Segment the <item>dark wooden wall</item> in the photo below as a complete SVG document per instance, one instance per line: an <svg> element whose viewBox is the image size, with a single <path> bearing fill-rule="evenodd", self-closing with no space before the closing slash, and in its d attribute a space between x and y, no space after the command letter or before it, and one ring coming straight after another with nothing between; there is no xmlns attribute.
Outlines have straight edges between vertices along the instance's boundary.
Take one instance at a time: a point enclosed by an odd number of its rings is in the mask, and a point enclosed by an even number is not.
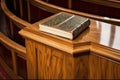
<svg viewBox="0 0 120 80"><path fill-rule="evenodd" d="M73 0L72 5L72 9L75 10L76 10L89 13L93 14L97 14L97 15L111 17L116 18L120 18L120 14L119 16L120 12L120 9L118 8L111 7L106 5L107 6L98 4L88 2L84 2L84 0L83 1L77 0Z"/></svg>

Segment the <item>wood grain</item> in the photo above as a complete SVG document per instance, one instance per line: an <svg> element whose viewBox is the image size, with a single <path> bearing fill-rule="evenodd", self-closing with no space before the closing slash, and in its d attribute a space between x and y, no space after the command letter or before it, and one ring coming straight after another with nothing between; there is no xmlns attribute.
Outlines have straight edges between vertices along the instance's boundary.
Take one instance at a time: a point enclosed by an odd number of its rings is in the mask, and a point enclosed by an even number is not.
<svg viewBox="0 0 120 80"><path fill-rule="evenodd" d="M90 62L89 67L90 72L89 79L120 79L120 73L119 75L120 69L120 63L117 63L107 58L101 57L103 56L95 55L90 55L90 57L89 64Z"/></svg>
<svg viewBox="0 0 120 80"><path fill-rule="evenodd" d="M88 59L88 55L84 55L80 57L74 58L73 56L67 55L68 53L62 51L51 47L41 43L37 43L37 42L35 43L31 41L31 44L29 40L27 40L27 47L29 47L27 51L28 51L28 56L27 54L28 60L28 78L31 79L76 79L74 78L79 79L85 79L83 78L87 79L88 75L86 75L86 74L88 70L86 70L88 66L88 62L86 62ZM33 48L34 46L34 49L29 49L32 48ZM36 47L36 52L35 50ZM36 53L36 58L35 56ZM32 71L31 69L32 67ZM82 71L82 75L81 73Z"/></svg>
<svg viewBox="0 0 120 80"><path fill-rule="evenodd" d="M33 24L34 27L27 27L20 31L19 33L26 38L26 40L30 41L32 43L26 43L28 46L25 47L29 49L27 53L28 55L29 53L28 66L28 72L36 74L38 76L34 76L30 77L29 73L28 75L29 77L27 78L38 79L119 79L119 72L120 54L119 56L120 51L120 47L115 45L114 43L118 40L119 40L118 36L115 36L119 30L118 26L93 20L91 20L91 23L89 31L86 31L80 35L75 39L71 41L60 37L45 33L38 30L38 25L40 22ZM111 36L109 38L105 37L101 37L106 34L103 35L104 31L108 31L107 30L110 32L105 35L109 36ZM104 42L104 40L108 41L108 43ZM31 68L35 70L30 71ZM109 66L107 70L107 65ZM34 66L30 66L34 64ZM114 47L112 46L113 44L114 46ZM37 57L34 56L36 55Z"/></svg>
<svg viewBox="0 0 120 80"><path fill-rule="evenodd" d="M28 79L37 79L38 74L37 73L37 63L36 56L37 58L36 53L35 43L31 42L30 40L26 40L26 44L27 50L26 48L27 53L28 53L30 54L26 54L27 58L27 71Z"/></svg>
<svg viewBox="0 0 120 80"><path fill-rule="evenodd" d="M7 65L2 67L4 68L8 68L12 71L11 72L7 71L11 77L11 75L15 76L12 74L15 74L17 76L22 76L18 74L20 73L17 71L22 70L24 70L22 68L18 68L17 64L18 66L17 58L20 57L22 59L26 60L26 48L22 46L21 46L18 44L14 42L4 35L5 34L0 33L0 44L1 42L0 47L1 47L0 51L0 55L2 58L0 59L4 59L4 64L3 62L0 64ZM15 79L13 77L10 78Z"/></svg>
<svg viewBox="0 0 120 80"><path fill-rule="evenodd" d="M63 78L66 79L88 79L88 66L89 62L88 64L89 57L88 54L90 53L88 52L84 52L84 54L78 57L74 57L65 55L64 60L64 68L63 66L64 74L63 72L64 76Z"/></svg>
<svg viewBox="0 0 120 80"><path fill-rule="evenodd" d="M62 71L63 65L62 67L63 63L63 54L58 51L55 49L49 47L49 46L43 44L41 45L41 44L36 46L39 48L37 48L38 50L37 55L38 53L38 72L39 70L38 75L38 79L62 79L63 73L63 69Z"/></svg>
<svg viewBox="0 0 120 80"><path fill-rule="evenodd" d="M31 43L29 43L27 47L29 47L30 51L28 54L32 56L27 56L32 59L27 60L31 63L28 64L29 68L27 69L31 69L28 75L30 79L120 79L119 73L120 69L120 63L113 60L109 58L106 58L102 56L98 55L95 54L97 53L90 52L92 53L86 52L82 52L82 55L80 55L76 57L69 55L67 55L67 53L49 46L42 43L34 42L32 44L32 40L31 39ZM36 48L36 52L35 53L35 49L30 49L30 47L33 48L33 47ZM36 56L32 54L37 54L37 56L35 57L33 56ZM32 73L32 76L32 77L31 78L30 73ZM33 76L33 75L37 74L36 75L38 76ZM31 66L31 64L35 64ZM34 59L32 58L34 57ZM33 53L30 53L31 52ZM35 61L37 62L34 62ZM38 69L35 69L36 68Z"/></svg>
<svg viewBox="0 0 120 80"><path fill-rule="evenodd" d="M3 36L0 35L0 41L4 46L13 50L16 52L18 51L18 55L23 57L22 58L24 59L24 57L27 61L28 79L120 79L119 73L120 71L120 64L119 66L120 58L120 46L118 41L120 39L118 35L120 30L118 25L120 25L120 21L118 19L108 18L110 19L104 17L86 13L71 10L57 6L50 4L47 3L40 0L27 0L27 2L29 2L28 6L30 14L28 12L29 21L34 22L39 21L37 20L47 17L53 13L57 13L58 12L63 11L92 18L90 27L90 29L86 31L77 38L75 40L71 41L52 35L41 32L38 29L38 23L33 25L19 18L9 11L10 10L6 7L5 0L1 0L1 7L12 23L11 26L13 26L13 23L18 27L21 29L27 26L29 26L21 31L20 34L24 36L26 38L27 58L27 60L26 58L26 54L25 48L18 45L10 40L9 40ZM15 0L15 3L18 4L18 9L14 3L14 9L18 11L17 15L22 17L23 13L23 7L24 5L22 4L23 0L21 0L20 6L18 2L18 0ZM98 21L96 21L99 20L107 22L110 24ZM68 2L63 4L66 4L63 6L68 6ZM104 34L104 31L108 32L106 33L108 34ZM116 25L111 25L113 24L118 24ZM69 3L70 5L71 7L71 3ZM39 10L38 12L37 14L37 10ZM16 72L17 72L15 68L14 68ZM55 3L58 4L59 2ZM93 19L98 19L94 20L92 20ZM23 54L20 53L23 52ZM36 11L35 13L33 12ZM103 36L105 35L106 37Z"/></svg>

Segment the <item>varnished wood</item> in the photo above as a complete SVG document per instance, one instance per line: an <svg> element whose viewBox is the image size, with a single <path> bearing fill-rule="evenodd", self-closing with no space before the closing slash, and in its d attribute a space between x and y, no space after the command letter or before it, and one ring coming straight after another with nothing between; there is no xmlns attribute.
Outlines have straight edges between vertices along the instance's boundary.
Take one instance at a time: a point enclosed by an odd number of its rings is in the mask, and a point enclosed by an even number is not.
<svg viewBox="0 0 120 80"><path fill-rule="evenodd" d="M19 57L24 60L26 60L26 48L18 44L11 40L3 34L1 32L0 35L0 44L1 42L0 47L2 44L5 48L6 46L6 50L7 49L11 52L6 51L8 50L1 52L0 50L1 53L0 54L2 54L6 56L9 54L11 54L11 56L8 56L12 58L10 59L11 58L5 59L4 60L6 61L3 61L8 63L9 62L9 64L7 64L3 63L7 66L4 66L4 68L8 68L6 67L11 68L12 65L13 72L12 70L11 73L8 74L10 75L14 74L21 77L22 78L24 77L22 76L21 75L18 71L21 70L25 70L21 68L22 69L18 68L18 62L19 64L18 60L18 56ZM6 58L8 57L4 57L4 56L1 58ZM10 78L15 79L13 77ZM8 54L3 54L6 53ZM4 49L3 47L2 49ZM10 61L8 61L9 59Z"/></svg>
<svg viewBox="0 0 120 80"><path fill-rule="evenodd" d="M42 44L38 45L36 45L37 52L36 52L38 59L37 57L38 61L37 59L38 67L38 72L37 70L38 74L38 79L62 79L63 75L62 76L63 69L62 71L63 59L63 54L60 53L62 52L55 50L57 49L54 50L50 47L46 45Z"/></svg>
<svg viewBox="0 0 120 80"><path fill-rule="evenodd" d="M26 58L26 54L24 54L14 47L14 43L10 44L10 42L5 42L4 39L9 40L5 38L1 38L1 41L4 46L13 50L13 53L19 51L18 55L20 56L27 61L28 79L105 79L118 79L120 78L119 73L120 69L119 65L120 57L119 52L120 54L120 49L119 45L116 44L117 43L119 44L119 37L115 35L119 34L119 26L116 26L120 25L119 19L108 18L85 13L71 10L59 7L59 6L52 5L39 0L27 0L28 3L29 1L28 8L28 12L30 12L30 5L34 6L37 10L41 9L41 11L39 12L45 11L46 14L47 10L51 13L57 13L61 11L72 13L79 15L85 16L91 18L91 23L90 28L80 35L79 37L72 41L65 39L56 36L41 32L38 29L38 22L34 24L31 24L19 18L9 11L5 4L4 0L1 0L2 8L5 14L9 17L10 21L16 25L21 29L27 26L29 26L21 31L20 34L24 36L26 39L27 55L27 59ZM14 63L14 70L17 74L17 69L16 62L12 62ZM109 32L107 33L108 37L104 38L104 34L103 36L104 31L105 31ZM97 21L92 19L95 19L107 22L112 24L109 24ZM33 21L31 13L28 13L29 22L31 18ZM110 66L104 74L104 72L106 69L107 64ZM99 65L97 66L96 60L99 61ZM101 67L100 63L106 63ZM71 2L67 5L71 6ZM26 49L20 48L24 51ZM41 18L37 18L39 19L43 19L43 17ZM21 9L21 11L23 7L22 5ZM113 24L117 24L117 25L111 25ZM14 56L14 61L16 60ZM108 29L107 25L108 26L110 27ZM25 12L22 13L24 15ZM97 71L95 70L100 69ZM47 15L49 14L48 12ZM12 47L10 46L13 45ZM95 67L92 66L94 65ZM117 69L112 69L115 68Z"/></svg>
<svg viewBox="0 0 120 80"><path fill-rule="evenodd" d="M35 43L32 41L28 39L26 41L27 44L26 44L28 55L27 53L28 65L28 79L78 79L76 78L81 79L83 79L85 74L86 74L86 69L88 65L89 64L85 62L88 57L89 56L85 56L78 58L74 59L74 58L66 53L66 52L53 48L42 43L37 43L37 42ZM76 64L78 64L80 60L84 61L79 63L82 64L86 63L85 64L86 68L83 67L85 66L79 65L77 68ZM79 68L80 70L85 71L85 73L83 74L77 72ZM85 54L87 53L88 55L87 51ZM76 75L78 75L78 76L74 76ZM82 74L80 75L77 74ZM85 57L85 61L84 59Z"/></svg>
<svg viewBox="0 0 120 80"><path fill-rule="evenodd" d="M18 53L17 56L18 54L21 58L26 59L26 48L18 44L11 40L3 34L1 32L0 34L0 41L3 45L7 46L7 48L11 49Z"/></svg>
<svg viewBox="0 0 120 80"><path fill-rule="evenodd" d="M25 37L26 41L27 48L29 49L27 52L28 56L27 57L32 59L27 61L29 61L28 66L30 66L34 64L34 60L35 62L35 66L31 67L33 68L33 71L28 73L29 74L30 73L34 75L36 74L38 76L28 77L31 79L37 78L40 79L118 79L120 78L119 74L120 52L120 45L114 44L117 42L118 44L119 36L115 36L118 34L119 34L119 26L114 25L98 21L94 20L91 19L91 23L90 27L86 31L79 35L76 39L72 40L65 39L54 35L39 31L39 27L38 25L43 21L39 21L32 25L35 27L28 26L19 32L21 35ZM95 62L97 60L101 62L98 64L100 64L105 62L106 64L102 64L103 65L102 67L99 65L97 66ZM105 70L107 65L105 65L107 64L110 65L109 69L106 72ZM118 71L114 70L111 69L116 68L116 65L118 65L117 68ZM93 69L92 66L94 66L94 65L99 68L97 68ZM105 34L102 34L105 32L103 31L109 31ZM58 55L57 58L53 55L55 54ZM104 37L104 35L111 36L109 37ZM36 67L39 70L37 71L36 72ZM59 64L59 68L57 67ZM63 65L63 67L60 66ZM30 42L32 43L27 43ZM48 73L45 72L47 71ZM54 70L53 68L54 66ZM56 72L56 76L55 74Z"/></svg>
<svg viewBox="0 0 120 80"><path fill-rule="evenodd" d="M25 37L29 37L28 36L33 39L39 42L45 42L45 44L55 47L57 47L59 49L63 50L72 54L76 53L83 50L83 51L88 50L90 49L94 51L95 49L95 47L90 47L89 45L93 44L94 43L95 43L106 46L107 47L109 48L105 50L103 52L105 51L105 53L108 49L108 51L111 50L109 51L113 50L114 51L115 49L116 53L119 53L120 48L119 46L115 46L114 44L111 45L114 45L114 48L110 45L108 44L103 43L105 42L101 42L105 39L101 37L105 35L102 35L103 30L102 32L100 29L101 28L105 29L104 31L106 31L106 29L104 26L109 25L110 25L112 29L112 27L119 28L118 26L113 25L113 26L110 24L96 21L92 20L91 19L91 24L89 29L87 30L74 40L72 41L66 40L68 39L63 39L63 38L52 35L45 33L42 32L38 30L38 25L40 22L33 24L33 25L37 26L35 27L31 30L32 27L25 28L24 33L27 33L25 36ZM119 39L119 36L116 36L114 41L114 43L117 41L116 39ZM108 35L115 35L117 34L113 34L114 33L110 34L106 34ZM35 36L36 37L34 37L27 35L28 34ZM48 40L47 42L47 38L50 38L49 42ZM102 25L104 25L102 26L98 25L98 23ZM37 35L31 34L33 33L38 34ZM109 44L111 40L109 40L109 38L108 39ZM114 39L112 38L114 36L112 36L111 37L110 39ZM62 46L55 45L58 44ZM27 32L26 31L26 30L30 30ZM44 35L42 36L38 37L40 36L39 35ZM40 37L41 39L41 40L39 39ZM61 42L58 41L61 40ZM97 49L97 48L96 46L96 51ZM116 58L119 59L119 58L120 57ZM79 46L81 45L82 47ZM64 48L62 47L65 46ZM118 28L117 30L119 30ZM30 33L31 31L32 33ZM46 40L45 38L46 36ZM97 46L99 45L95 45ZM100 51L99 49L98 51ZM48 37L49 36L51 37ZM59 43L56 43L57 42ZM69 48L66 48L67 47ZM72 48L73 47L75 48ZM112 52L111 53L112 55ZM118 55L119 57L119 54Z"/></svg>
<svg viewBox="0 0 120 80"><path fill-rule="evenodd" d="M25 55L27 55L27 67L28 73L27 71L28 75L28 79L31 79L34 78L32 79L37 78L38 74L37 76L37 69L36 65L37 67L36 62L37 62L36 59L37 59L36 56L37 58L36 54L37 55L35 46L37 46L33 43L32 45L32 42L28 40L25 42L30 45L27 45L25 46L28 47L29 46L29 48L27 48L27 53L28 52L30 53ZM32 52L31 50L32 48ZM33 47L34 47L34 48L33 49Z"/></svg>
<svg viewBox="0 0 120 80"><path fill-rule="evenodd" d="M119 75L120 68L120 64L110 60L98 55L90 55L89 58L90 58L89 61L89 66L90 70L89 68L90 72L89 79L120 79L120 73ZM97 53L93 53L91 54L95 54Z"/></svg>
<svg viewBox="0 0 120 80"><path fill-rule="evenodd" d="M6 67L12 68L12 73L9 74L12 74L10 75L15 74L22 77L22 78L26 78L26 72L28 71L24 70L27 68L25 68L25 64L22 64L22 67L19 67L21 63L22 62L18 59L21 59L25 61L26 61L26 48L22 46L10 39L6 36L4 34L0 33L0 44L1 42L0 47L1 45L4 46L2 49L6 48L5 51L6 49L9 50L4 52L0 51L1 52L3 52L0 54L8 53L4 56L7 56L8 54L12 55L8 57L12 57L7 59L5 59L7 60L3 62L7 62L7 65L3 68L8 68ZM16 39L15 37L18 32L16 33L14 32L18 31L15 29L17 28L16 25L20 28L24 27L21 23L21 21L19 24L19 19L22 21L23 21L22 23L24 24L24 20L23 20L19 18L9 10L6 5L5 1L6 0L2 1L1 2L2 9L7 16L6 16L8 19L8 23L10 23L11 30L10 30L12 35L10 36L12 39ZM21 71L22 73L24 75L21 75ZM4 58L8 58L6 57L1 57ZM14 79L13 77L10 78ZM27 23L26 21L25 23ZM19 79L18 77L17 79ZM23 68L25 69L22 69Z"/></svg>

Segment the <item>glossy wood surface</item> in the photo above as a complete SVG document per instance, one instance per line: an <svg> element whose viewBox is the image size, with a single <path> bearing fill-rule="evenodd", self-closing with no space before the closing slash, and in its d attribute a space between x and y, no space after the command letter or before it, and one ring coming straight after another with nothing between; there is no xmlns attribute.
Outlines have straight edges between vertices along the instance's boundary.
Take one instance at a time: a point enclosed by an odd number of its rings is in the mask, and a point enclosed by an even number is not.
<svg viewBox="0 0 120 80"><path fill-rule="evenodd" d="M111 25L111 24L116 23L114 24L120 25L118 18L114 20L113 18L107 19L109 18L94 15L72 10L67 9L56 6L43 2L40 0L11 0L9 1L14 1L14 8L17 14L15 15L9 11L7 7L6 8L5 0L1 0L2 8L4 12L7 16L9 18L8 21L10 23L11 31L12 36L16 36L16 33L22 28L29 26L23 30L22 29L22 34L26 39L27 55L27 59L26 58L26 52L24 47L20 48L19 49L20 46L2 35L0 35L0 41L2 46L6 47L6 49L0 50L7 54L12 53L9 57L13 58L11 60L12 64L8 62L8 64L12 65L13 70L17 75L22 74L22 77L26 79L26 71L28 74L28 78L37 79L105 79L119 79L120 66L119 65L120 57L119 52L120 54L119 42L119 38L117 34L119 34L119 26ZM54 13L61 12L59 11L64 11L76 14L103 21L109 22L110 24L100 22L93 20L92 19L92 24L89 29L84 32L79 37L72 41L48 34L38 31L38 23L40 22L33 24L33 25L29 23L30 21L32 23L44 18ZM64 6L68 8L72 8L72 0L68 0L63 3L68 5L63 5ZM24 62L19 64L19 59L20 58L27 61L27 65L28 73L26 70L26 66L22 68L20 64L24 64L22 66L26 65L25 61ZM19 42L21 42L21 38L16 38ZM58 2L56 3L55 1L55 5L59 3L61 5L63 4ZM13 28L16 28L19 27L19 30ZM105 68L109 65L108 69ZM105 36L104 34L108 35L110 36ZM16 56L16 52L19 57ZM98 63L99 62L97 66L96 59ZM69 2L67 4L67 1L71 1ZM107 27L110 25L110 28ZM46 0L47 2L50 0ZM25 22L28 20L29 22ZM7 49L7 51L3 51ZM100 65L103 64L103 66Z"/></svg>
<svg viewBox="0 0 120 80"><path fill-rule="evenodd" d="M90 75L88 72L89 78L90 79L97 79L95 80L102 79L100 80L106 79L110 80L112 79L116 80L114 79L120 79L120 72L119 74L120 70L120 64L108 59L104 58L103 56L95 55L89 55L89 69ZM96 53L92 53L90 54L94 54Z"/></svg>
<svg viewBox="0 0 120 80"><path fill-rule="evenodd" d="M99 55L103 55L107 57L109 57L115 59L119 61L120 60L119 56L120 58L120 48L119 41L120 37L118 36L120 31L120 27L115 25L110 24L98 21L92 20L91 19L91 24L89 28L89 29L86 30L75 39L73 41L66 39L53 35L49 34L39 31L38 24L41 22L38 22L34 24L33 23L34 28L30 27L25 28L25 29L20 32L23 36L32 38L34 40L38 42L41 42L48 45L59 49L69 53L73 55L75 55L79 52L85 51L89 51L90 50L99 54ZM109 54L104 54L107 52ZM31 36L32 35L34 36Z"/></svg>
<svg viewBox="0 0 120 80"><path fill-rule="evenodd" d="M38 27L38 23L42 22L40 21L32 25L35 27L29 27L29 26L25 28L19 32L21 35L25 37L26 41L28 70L28 79L120 79L120 49L119 47L120 45L115 44L117 39L118 40L119 40L119 36L115 37L116 34L118 34L119 27L117 26L106 23L93 20L91 20L91 24L89 29L88 29L80 35L75 39L73 41L66 39L53 35L39 31Z"/></svg>
<svg viewBox="0 0 120 80"><path fill-rule="evenodd" d="M119 39L120 41L120 37L118 36L120 32L120 26L109 24L104 22L96 21L91 21L90 29L87 35L86 35L81 39L84 41L88 40L87 39L92 42L100 44L108 47L113 48L117 50L120 50L120 46L119 43L120 45ZM75 41L79 41L79 38L75 40Z"/></svg>
<svg viewBox="0 0 120 80"><path fill-rule="evenodd" d="M67 54L66 52L62 51L44 44L42 43L34 42L34 41L30 39L26 39L27 51L28 71L28 79L120 79L120 66L119 62L112 61L110 58L108 59L102 56L98 55L95 54L97 53L90 52L86 52L78 53L82 55L80 55L76 57L68 55Z"/></svg>

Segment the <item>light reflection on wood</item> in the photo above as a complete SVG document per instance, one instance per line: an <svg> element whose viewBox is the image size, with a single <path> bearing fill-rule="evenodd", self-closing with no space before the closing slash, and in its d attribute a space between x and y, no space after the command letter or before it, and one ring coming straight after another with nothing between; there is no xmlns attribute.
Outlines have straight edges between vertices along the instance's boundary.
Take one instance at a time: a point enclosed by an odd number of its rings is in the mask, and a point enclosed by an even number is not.
<svg viewBox="0 0 120 80"><path fill-rule="evenodd" d="M120 36L119 38L120 30L120 26L118 26L106 23L102 22L96 21L96 29L100 32L99 36L100 34L99 41L98 42L103 45L107 46L120 50Z"/></svg>
<svg viewBox="0 0 120 80"><path fill-rule="evenodd" d="M112 47L118 49L120 49L120 35L119 37L120 33L120 27L116 26L115 31L114 37L115 35L114 41Z"/></svg>
<svg viewBox="0 0 120 80"><path fill-rule="evenodd" d="M109 45L110 37L111 32L110 34L111 31L111 25L106 23L101 22L101 26L100 24L101 29L100 40L100 44Z"/></svg>

